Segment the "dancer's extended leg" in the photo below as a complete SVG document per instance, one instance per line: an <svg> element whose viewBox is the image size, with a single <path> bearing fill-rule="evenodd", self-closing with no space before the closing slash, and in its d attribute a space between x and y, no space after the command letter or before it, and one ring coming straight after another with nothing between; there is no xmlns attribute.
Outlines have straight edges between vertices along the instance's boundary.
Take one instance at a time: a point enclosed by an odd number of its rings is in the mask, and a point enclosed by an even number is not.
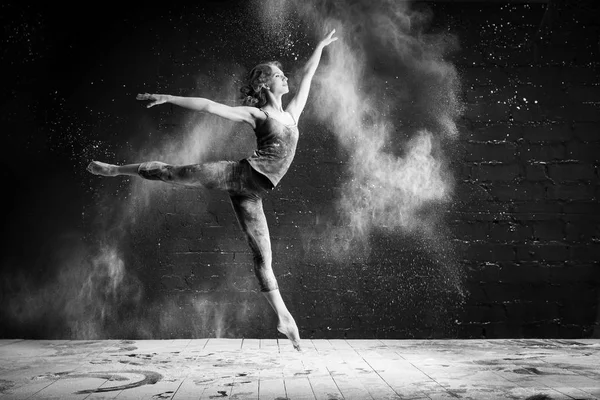
<svg viewBox="0 0 600 400"><path fill-rule="evenodd" d="M278 324L277 329L291 340L295 349L300 351L300 339L298 329L294 319L282 299L272 267L272 254L268 226L262 205L262 201L260 197L237 195L230 195L231 201L241 227L245 233L253 254L254 262L254 269L260 285L261 291L278 316Z"/></svg>
<svg viewBox="0 0 600 400"><path fill-rule="evenodd" d="M169 183L191 186L202 186L208 189L217 189L228 190L231 183L227 181L228 169L233 162L227 161L223 161L200 164L182 165L172 165L157 161L146 162L139 164L129 164L120 166L94 161L87 166L88 171L96 175L109 176L117 176L122 175L139 176L151 180L160 180Z"/></svg>

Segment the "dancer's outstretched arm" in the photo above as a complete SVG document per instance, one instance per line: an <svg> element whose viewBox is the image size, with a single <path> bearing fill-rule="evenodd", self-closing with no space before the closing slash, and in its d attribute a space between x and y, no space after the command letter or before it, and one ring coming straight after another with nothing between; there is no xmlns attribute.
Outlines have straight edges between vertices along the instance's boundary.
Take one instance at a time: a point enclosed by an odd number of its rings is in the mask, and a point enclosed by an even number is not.
<svg viewBox="0 0 600 400"><path fill-rule="evenodd" d="M332 37L335 32L335 28L318 44L311 57L310 57L302 71L302 78L297 92L294 98L291 100L286 109L294 118L297 121L306 104L313 76L319 64L324 46L325 47L337 39L337 37Z"/></svg>
<svg viewBox="0 0 600 400"><path fill-rule="evenodd" d="M151 94L145 93L136 95L136 100L150 100L146 107L151 107L159 104L170 103L186 108L198 111L207 112L237 122L245 122L255 128L257 117L262 117L262 115L256 107L240 106L234 107L222 104L205 98L195 97L186 97L158 94Z"/></svg>

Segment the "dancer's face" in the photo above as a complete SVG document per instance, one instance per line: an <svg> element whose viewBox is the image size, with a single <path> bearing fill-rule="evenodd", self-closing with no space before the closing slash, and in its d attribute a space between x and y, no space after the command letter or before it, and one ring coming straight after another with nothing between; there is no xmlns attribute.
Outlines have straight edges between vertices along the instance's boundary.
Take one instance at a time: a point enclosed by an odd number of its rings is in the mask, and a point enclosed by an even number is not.
<svg viewBox="0 0 600 400"><path fill-rule="evenodd" d="M271 65L272 74L269 87L271 91L275 94L285 94L289 92L288 82L288 78L284 74L277 66Z"/></svg>

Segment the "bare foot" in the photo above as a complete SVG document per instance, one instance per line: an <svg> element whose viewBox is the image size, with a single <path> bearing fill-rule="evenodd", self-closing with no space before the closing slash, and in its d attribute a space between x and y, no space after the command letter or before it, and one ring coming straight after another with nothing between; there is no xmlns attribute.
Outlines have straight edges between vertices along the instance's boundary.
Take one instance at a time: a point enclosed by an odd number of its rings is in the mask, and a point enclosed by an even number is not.
<svg viewBox="0 0 600 400"><path fill-rule="evenodd" d="M285 317L279 320L278 327L277 325L277 330L288 337L291 341L294 347L297 351L301 352L300 343L300 338L298 329L294 319L290 314L289 317Z"/></svg>
<svg viewBox="0 0 600 400"><path fill-rule="evenodd" d="M96 175L107 176L117 176L117 166L110 164L104 163L97 161L93 161L88 165L87 170L91 173Z"/></svg>

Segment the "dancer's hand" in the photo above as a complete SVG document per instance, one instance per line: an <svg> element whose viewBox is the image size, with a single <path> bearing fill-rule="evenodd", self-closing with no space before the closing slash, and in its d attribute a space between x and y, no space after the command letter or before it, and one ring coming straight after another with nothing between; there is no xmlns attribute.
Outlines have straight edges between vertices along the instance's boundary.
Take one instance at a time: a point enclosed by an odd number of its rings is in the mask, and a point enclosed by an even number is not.
<svg viewBox="0 0 600 400"><path fill-rule="evenodd" d="M162 104L168 102L169 96L170 95L155 94L151 94L145 93L143 94L138 94L136 97L137 100L147 100L151 101L146 105L149 108L156 105Z"/></svg>
<svg viewBox="0 0 600 400"><path fill-rule="evenodd" d="M321 40L320 45L320 46L324 47L330 44L338 39L337 37L333 37L334 32L335 34L335 29L333 29L325 38Z"/></svg>

